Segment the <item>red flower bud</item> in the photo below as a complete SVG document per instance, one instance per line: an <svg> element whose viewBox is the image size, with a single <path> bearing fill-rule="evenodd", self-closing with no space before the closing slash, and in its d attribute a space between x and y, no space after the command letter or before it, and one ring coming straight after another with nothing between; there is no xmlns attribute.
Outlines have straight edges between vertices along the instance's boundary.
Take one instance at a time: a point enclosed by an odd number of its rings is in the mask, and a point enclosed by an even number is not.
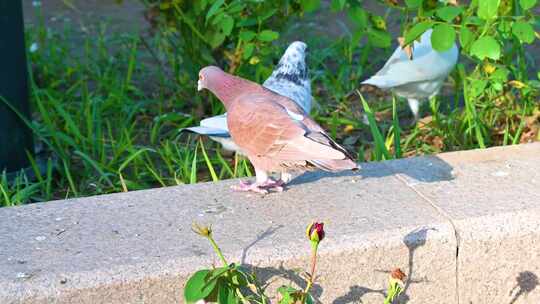
<svg viewBox="0 0 540 304"><path fill-rule="evenodd" d="M397 268L391 271L391 278L403 282L406 276L400 268Z"/></svg>
<svg viewBox="0 0 540 304"><path fill-rule="evenodd" d="M325 235L324 227L324 223L322 223L314 222L307 227L306 232L308 239L313 242L318 243L324 239Z"/></svg>

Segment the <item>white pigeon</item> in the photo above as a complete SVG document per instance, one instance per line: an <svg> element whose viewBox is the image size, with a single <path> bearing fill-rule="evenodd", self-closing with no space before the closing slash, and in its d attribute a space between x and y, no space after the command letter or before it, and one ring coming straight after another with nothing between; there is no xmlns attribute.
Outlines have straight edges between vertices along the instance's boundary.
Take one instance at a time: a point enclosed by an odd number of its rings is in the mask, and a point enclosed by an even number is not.
<svg viewBox="0 0 540 304"><path fill-rule="evenodd" d="M390 89L398 96L407 98L409 106L414 115L416 122L419 117L419 105L420 101L433 97L438 93L448 75L453 69L457 62L458 58L458 49L455 43L449 50L442 52L435 51L432 47L431 40L432 29L428 29L425 33L421 35L420 41L415 41L412 51L412 60L407 54L399 45L392 55L381 69L375 75L361 83L372 85L384 89Z"/></svg>
<svg viewBox="0 0 540 304"><path fill-rule="evenodd" d="M289 45L272 74L263 84L263 86L283 96L290 98L303 108L306 113L310 112L312 103L311 86L307 66L305 61L307 46L304 42L296 41ZM234 151L243 154L241 150L233 141L229 133L227 122L227 113L221 115L215 116L201 120L200 125L201 126L186 128L181 131L189 131L203 135L207 135L213 140L222 144L225 150Z"/></svg>

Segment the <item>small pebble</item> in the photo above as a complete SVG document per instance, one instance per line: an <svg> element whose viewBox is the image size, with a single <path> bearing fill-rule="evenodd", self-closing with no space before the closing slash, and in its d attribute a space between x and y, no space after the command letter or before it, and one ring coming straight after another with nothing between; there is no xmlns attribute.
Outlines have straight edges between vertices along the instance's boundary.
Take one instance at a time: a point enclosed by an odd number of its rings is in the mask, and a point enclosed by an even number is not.
<svg viewBox="0 0 540 304"><path fill-rule="evenodd" d="M19 279L26 279L31 278L32 275L27 273L21 272L20 272L16 274L16 277Z"/></svg>
<svg viewBox="0 0 540 304"><path fill-rule="evenodd" d="M37 241L43 241L47 238L44 236L38 236L34 239Z"/></svg>
<svg viewBox="0 0 540 304"><path fill-rule="evenodd" d="M510 174L507 172L502 171L498 171L493 174L493 175L497 177L502 177L507 176Z"/></svg>

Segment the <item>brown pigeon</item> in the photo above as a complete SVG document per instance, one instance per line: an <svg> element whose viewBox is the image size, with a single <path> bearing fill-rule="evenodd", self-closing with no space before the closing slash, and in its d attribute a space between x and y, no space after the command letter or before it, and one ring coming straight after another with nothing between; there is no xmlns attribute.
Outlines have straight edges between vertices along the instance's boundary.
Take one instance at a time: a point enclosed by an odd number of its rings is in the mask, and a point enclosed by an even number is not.
<svg viewBox="0 0 540 304"><path fill-rule="evenodd" d="M271 189L278 191L283 191L284 182L280 180L275 181L269 177L269 173L287 170L299 170L303 171L315 168L333 172L359 168L346 150L329 137L319 125L305 113L303 109L290 99L273 92L258 84L229 74L214 66L208 66L199 71L198 90L208 89L222 101L228 113L227 122L232 139L242 150L255 168L256 176L256 183L241 183L233 189L241 191L252 191L260 193L266 193Z"/></svg>

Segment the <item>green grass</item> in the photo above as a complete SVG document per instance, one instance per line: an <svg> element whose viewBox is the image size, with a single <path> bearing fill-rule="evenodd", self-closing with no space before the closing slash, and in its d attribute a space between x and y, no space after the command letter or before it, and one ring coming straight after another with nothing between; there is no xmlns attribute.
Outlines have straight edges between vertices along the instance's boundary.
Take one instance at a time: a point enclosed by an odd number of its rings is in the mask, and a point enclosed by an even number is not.
<svg viewBox="0 0 540 304"><path fill-rule="evenodd" d="M252 175L252 169L247 161L237 156L223 154L218 145L210 141L177 132L181 128L196 124L203 118L223 112L223 106L209 94L196 92L194 80L186 80L178 65L169 66L162 64L176 55L162 48L158 40L131 35L110 35L103 26L96 35L77 40L69 30L55 33L42 27L28 28L27 43L37 42L40 50L29 54L33 116L27 123L42 146L46 170L38 171L37 159L31 159L35 180L22 175L9 182L5 174L0 175L0 206L10 206L25 203L217 180ZM422 109L429 120L414 126L410 124L411 116L405 103L390 96L375 97L371 94L362 96L356 93L359 82L373 71L375 64L373 58L365 55L365 48L353 52L348 39L323 40L319 37L307 37L307 42L312 46L309 60L315 99L318 105L311 113L335 138L357 154L359 161L383 160L421 154L520 143L535 122L529 119L538 110L537 91L531 89L528 96L508 85L505 95L480 104L469 88L478 85L461 64L448 83L454 83L453 97L440 97ZM464 96L464 106L452 107L460 96ZM361 123L363 113L367 114L369 125ZM385 59L386 51L377 56L378 63ZM539 140L537 132L531 140Z"/></svg>

